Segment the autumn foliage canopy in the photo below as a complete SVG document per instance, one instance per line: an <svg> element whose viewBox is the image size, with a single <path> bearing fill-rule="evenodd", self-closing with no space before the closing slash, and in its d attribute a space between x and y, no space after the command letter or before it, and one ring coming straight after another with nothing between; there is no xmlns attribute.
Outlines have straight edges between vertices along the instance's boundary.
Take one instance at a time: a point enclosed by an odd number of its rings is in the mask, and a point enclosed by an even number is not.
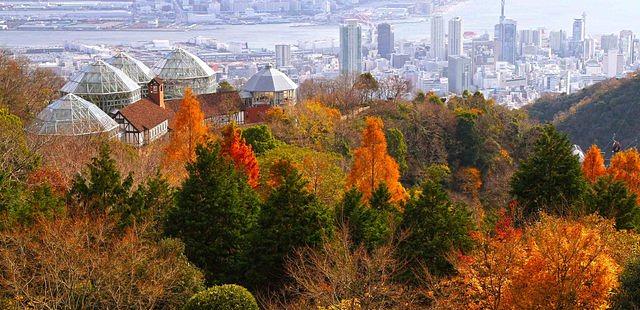
<svg viewBox="0 0 640 310"><path fill-rule="evenodd" d="M243 137L242 138L240 129L234 124L230 124L223 129L223 140L221 144L221 153L225 156L229 156L233 161L237 169L241 170L246 174L249 185L256 189L259 183L259 168L257 160L251 146L247 144Z"/></svg>
<svg viewBox="0 0 640 310"><path fill-rule="evenodd" d="M195 158L195 152L197 145L202 143L206 140L208 128L204 121L204 113L202 112L200 103L193 93L191 89L187 87L184 97L174 118L172 125L173 129L170 142L166 149L166 157L165 159L167 166L176 163L192 162Z"/></svg>
<svg viewBox="0 0 640 310"><path fill-rule="evenodd" d="M384 182L392 195L391 200L396 202L405 200L407 195L405 190L399 180L400 175L399 171L399 167L395 160L388 153L386 139L383 130L383 122L380 118L374 117L368 117L366 120L366 127L363 132L361 146L354 151L354 162L350 173L347 180L347 185L356 188L363 193L365 199L369 199L379 184Z"/></svg>
<svg viewBox="0 0 640 310"><path fill-rule="evenodd" d="M590 183L594 183L598 178L606 174L606 168L604 163L604 159L598 146L592 145L588 151L582 164L582 168L584 176Z"/></svg>

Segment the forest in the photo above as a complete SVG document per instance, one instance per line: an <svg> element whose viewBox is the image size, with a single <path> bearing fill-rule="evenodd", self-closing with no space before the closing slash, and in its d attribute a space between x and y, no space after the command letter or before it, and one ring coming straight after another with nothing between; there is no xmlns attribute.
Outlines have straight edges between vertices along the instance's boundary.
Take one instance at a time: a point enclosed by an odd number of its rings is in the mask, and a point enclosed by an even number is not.
<svg viewBox="0 0 640 310"><path fill-rule="evenodd" d="M605 160L607 153L593 143L582 162L572 152L574 137L538 120L555 119L556 112L506 109L477 92L444 99L430 93L412 93L410 85L397 77L379 82L369 74L332 80L307 80L300 85L298 105L270 108L262 124L214 126L206 123L197 98L187 91L167 137L139 149L105 137L36 137L26 131L35 114L54 97L62 81L50 72L32 68L27 61L0 57L0 309L291 309L348 310L371 309L637 309L640 305L640 152L628 147ZM615 94L595 91L590 97L616 98Z"/></svg>
<svg viewBox="0 0 640 310"><path fill-rule="evenodd" d="M543 123L552 123L560 130L568 134L574 144L577 144L586 149L593 143L609 152L606 157L610 157L611 146L614 140L618 141L627 148L637 148L640 137L637 133L640 129L637 120L640 115L640 107L637 97L640 93L640 78L636 72L624 78L607 80L581 90L576 93L569 95L546 96L525 108L533 120Z"/></svg>

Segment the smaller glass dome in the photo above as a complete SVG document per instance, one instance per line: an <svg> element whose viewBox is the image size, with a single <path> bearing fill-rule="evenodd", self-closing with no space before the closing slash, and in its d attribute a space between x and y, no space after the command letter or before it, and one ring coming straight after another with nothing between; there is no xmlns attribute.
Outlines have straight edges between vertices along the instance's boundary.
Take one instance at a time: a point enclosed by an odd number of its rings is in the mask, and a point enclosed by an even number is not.
<svg viewBox="0 0 640 310"><path fill-rule="evenodd" d="M68 94L54 101L37 115L36 118L29 131L35 134L42 135L51 135L74 136L106 133L110 135L116 134L118 129L118 124L102 110L92 103L73 94Z"/></svg>
<svg viewBox="0 0 640 310"><path fill-rule="evenodd" d="M99 60L86 66L81 70L70 78L69 82L66 83L61 90L62 93L87 94L110 94L132 92L140 89L139 85L122 71L107 63L102 60Z"/></svg>
<svg viewBox="0 0 640 310"><path fill-rule="evenodd" d="M119 69L141 86L145 85L155 77L155 75L151 69L143 63L124 52L119 52L113 57L107 60L107 63Z"/></svg>

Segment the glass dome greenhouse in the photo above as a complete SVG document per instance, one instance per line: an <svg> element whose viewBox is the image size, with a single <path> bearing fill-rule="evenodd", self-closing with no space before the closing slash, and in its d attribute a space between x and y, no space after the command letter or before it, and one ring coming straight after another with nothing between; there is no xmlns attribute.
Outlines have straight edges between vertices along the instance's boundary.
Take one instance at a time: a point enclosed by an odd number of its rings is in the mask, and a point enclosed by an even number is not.
<svg viewBox="0 0 640 310"><path fill-rule="evenodd" d="M99 134L105 133L111 136L118 134L119 125L102 110L92 103L73 94L68 94L54 101L37 115L35 120L28 130L36 135L49 135L72 136Z"/></svg>
<svg viewBox="0 0 640 310"><path fill-rule="evenodd" d="M107 60L106 62L122 71L142 88L143 95L147 94L146 93L147 84L156 76L151 69L143 63L124 52L119 52L113 57Z"/></svg>
<svg viewBox="0 0 640 310"><path fill-rule="evenodd" d="M217 87L215 79L215 72L206 63L196 56L181 48L177 48L170 52L161 60L154 65L152 69L157 76L164 82L166 99L179 99L183 97L185 88L190 87L196 95L203 94L214 93Z"/></svg>
<svg viewBox="0 0 640 310"><path fill-rule="evenodd" d="M114 109L118 109L133 103L141 99L141 87L121 70L101 60L95 62L86 66L81 70L70 78L69 82L62 87L61 91L62 95L70 94L74 94L96 105L104 111L109 112Z"/></svg>

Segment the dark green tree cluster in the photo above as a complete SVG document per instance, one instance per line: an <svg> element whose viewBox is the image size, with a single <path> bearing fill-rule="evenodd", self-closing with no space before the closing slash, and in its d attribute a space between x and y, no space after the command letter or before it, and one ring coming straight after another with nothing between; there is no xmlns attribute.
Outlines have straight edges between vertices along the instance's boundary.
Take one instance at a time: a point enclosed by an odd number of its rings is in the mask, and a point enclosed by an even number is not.
<svg viewBox="0 0 640 310"><path fill-rule="evenodd" d="M395 159L399 166L401 174L407 173L408 165L407 159L408 153L408 147L403 133L399 129L395 128L391 128L385 132L387 142L387 146L389 154Z"/></svg>
<svg viewBox="0 0 640 310"><path fill-rule="evenodd" d="M399 243L399 254L408 261L408 269L413 272L420 272L422 267L427 267L431 274L439 276L449 275L454 272L454 268L447 258L450 254L455 252L464 253L471 250L474 243L469 233L475 229L470 213L464 205L452 202L448 195L438 182L426 181L422 187L422 192L407 203L401 224L401 229L409 232L408 237Z"/></svg>
<svg viewBox="0 0 640 310"><path fill-rule="evenodd" d="M100 215L107 213L119 217L120 225L125 227L139 221L153 220L158 223L162 223L162 218L166 211L174 205L174 191L165 179L158 172L152 177L146 180L133 191L133 176L130 174L123 178L121 173L110 153L110 149L107 143L102 143L98 153L90 162L85 173L76 175L68 194L69 203L91 214Z"/></svg>
<svg viewBox="0 0 640 310"><path fill-rule="evenodd" d="M337 225L348 228L352 241L355 246L363 245L370 251L383 244L389 242L395 232L401 218L401 214L396 206L390 202L391 196L385 184L382 182L373 194L368 204L363 201L363 195L356 189L352 189L346 192L340 204L335 208Z"/></svg>
<svg viewBox="0 0 640 310"><path fill-rule="evenodd" d="M284 279L284 266L285 258L297 248L308 246L314 247L322 244L325 239L331 237L333 228L329 209L318 201L317 197L306 189L307 182L303 178L300 172L288 162L281 162L272 169L273 180L277 185L272 189L262 207L262 211L259 217L253 247L253 271L251 276L254 286L269 287L277 287Z"/></svg>
<svg viewBox="0 0 640 310"><path fill-rule="evenodd" d="M585 204L587 213L596 213L603 217L616 220L616 229L640 229L640 210L637 203L637 195L629 191L623 181L615 180L609 176L605 176L600 178L588 188L585 197Z"/></svg>
<svg viewBox="0 0 640 310"><path fill-rule="evenodd" d="M183 240L188 258L204 271L208 283L239 283L242 279L243 271L248 267L247 252L250 247L250 235L255 227L259 211L259 198L247 182L247 177L235 169L232 161L221 154L219 144L210 144L206 146L199 146L196 151L197 158L195 162L187 164L188 177L178 193L176 207L169 210L167 215L166 232L169 236L177 237Z"/></svg>
<svg viewBox="0 0 640 310"><path fill-rule="evenodd" d="M565 216L577 211L581 204L587 185L582 173L578 158L572 152L572 146L567 136L559 132L551 125L543 127L540 135L534 146L531 156L521 163L520 167L513 177L511 183L511 191L522 209L524 218L535 218L541 211L553 215Z"/></svg>

